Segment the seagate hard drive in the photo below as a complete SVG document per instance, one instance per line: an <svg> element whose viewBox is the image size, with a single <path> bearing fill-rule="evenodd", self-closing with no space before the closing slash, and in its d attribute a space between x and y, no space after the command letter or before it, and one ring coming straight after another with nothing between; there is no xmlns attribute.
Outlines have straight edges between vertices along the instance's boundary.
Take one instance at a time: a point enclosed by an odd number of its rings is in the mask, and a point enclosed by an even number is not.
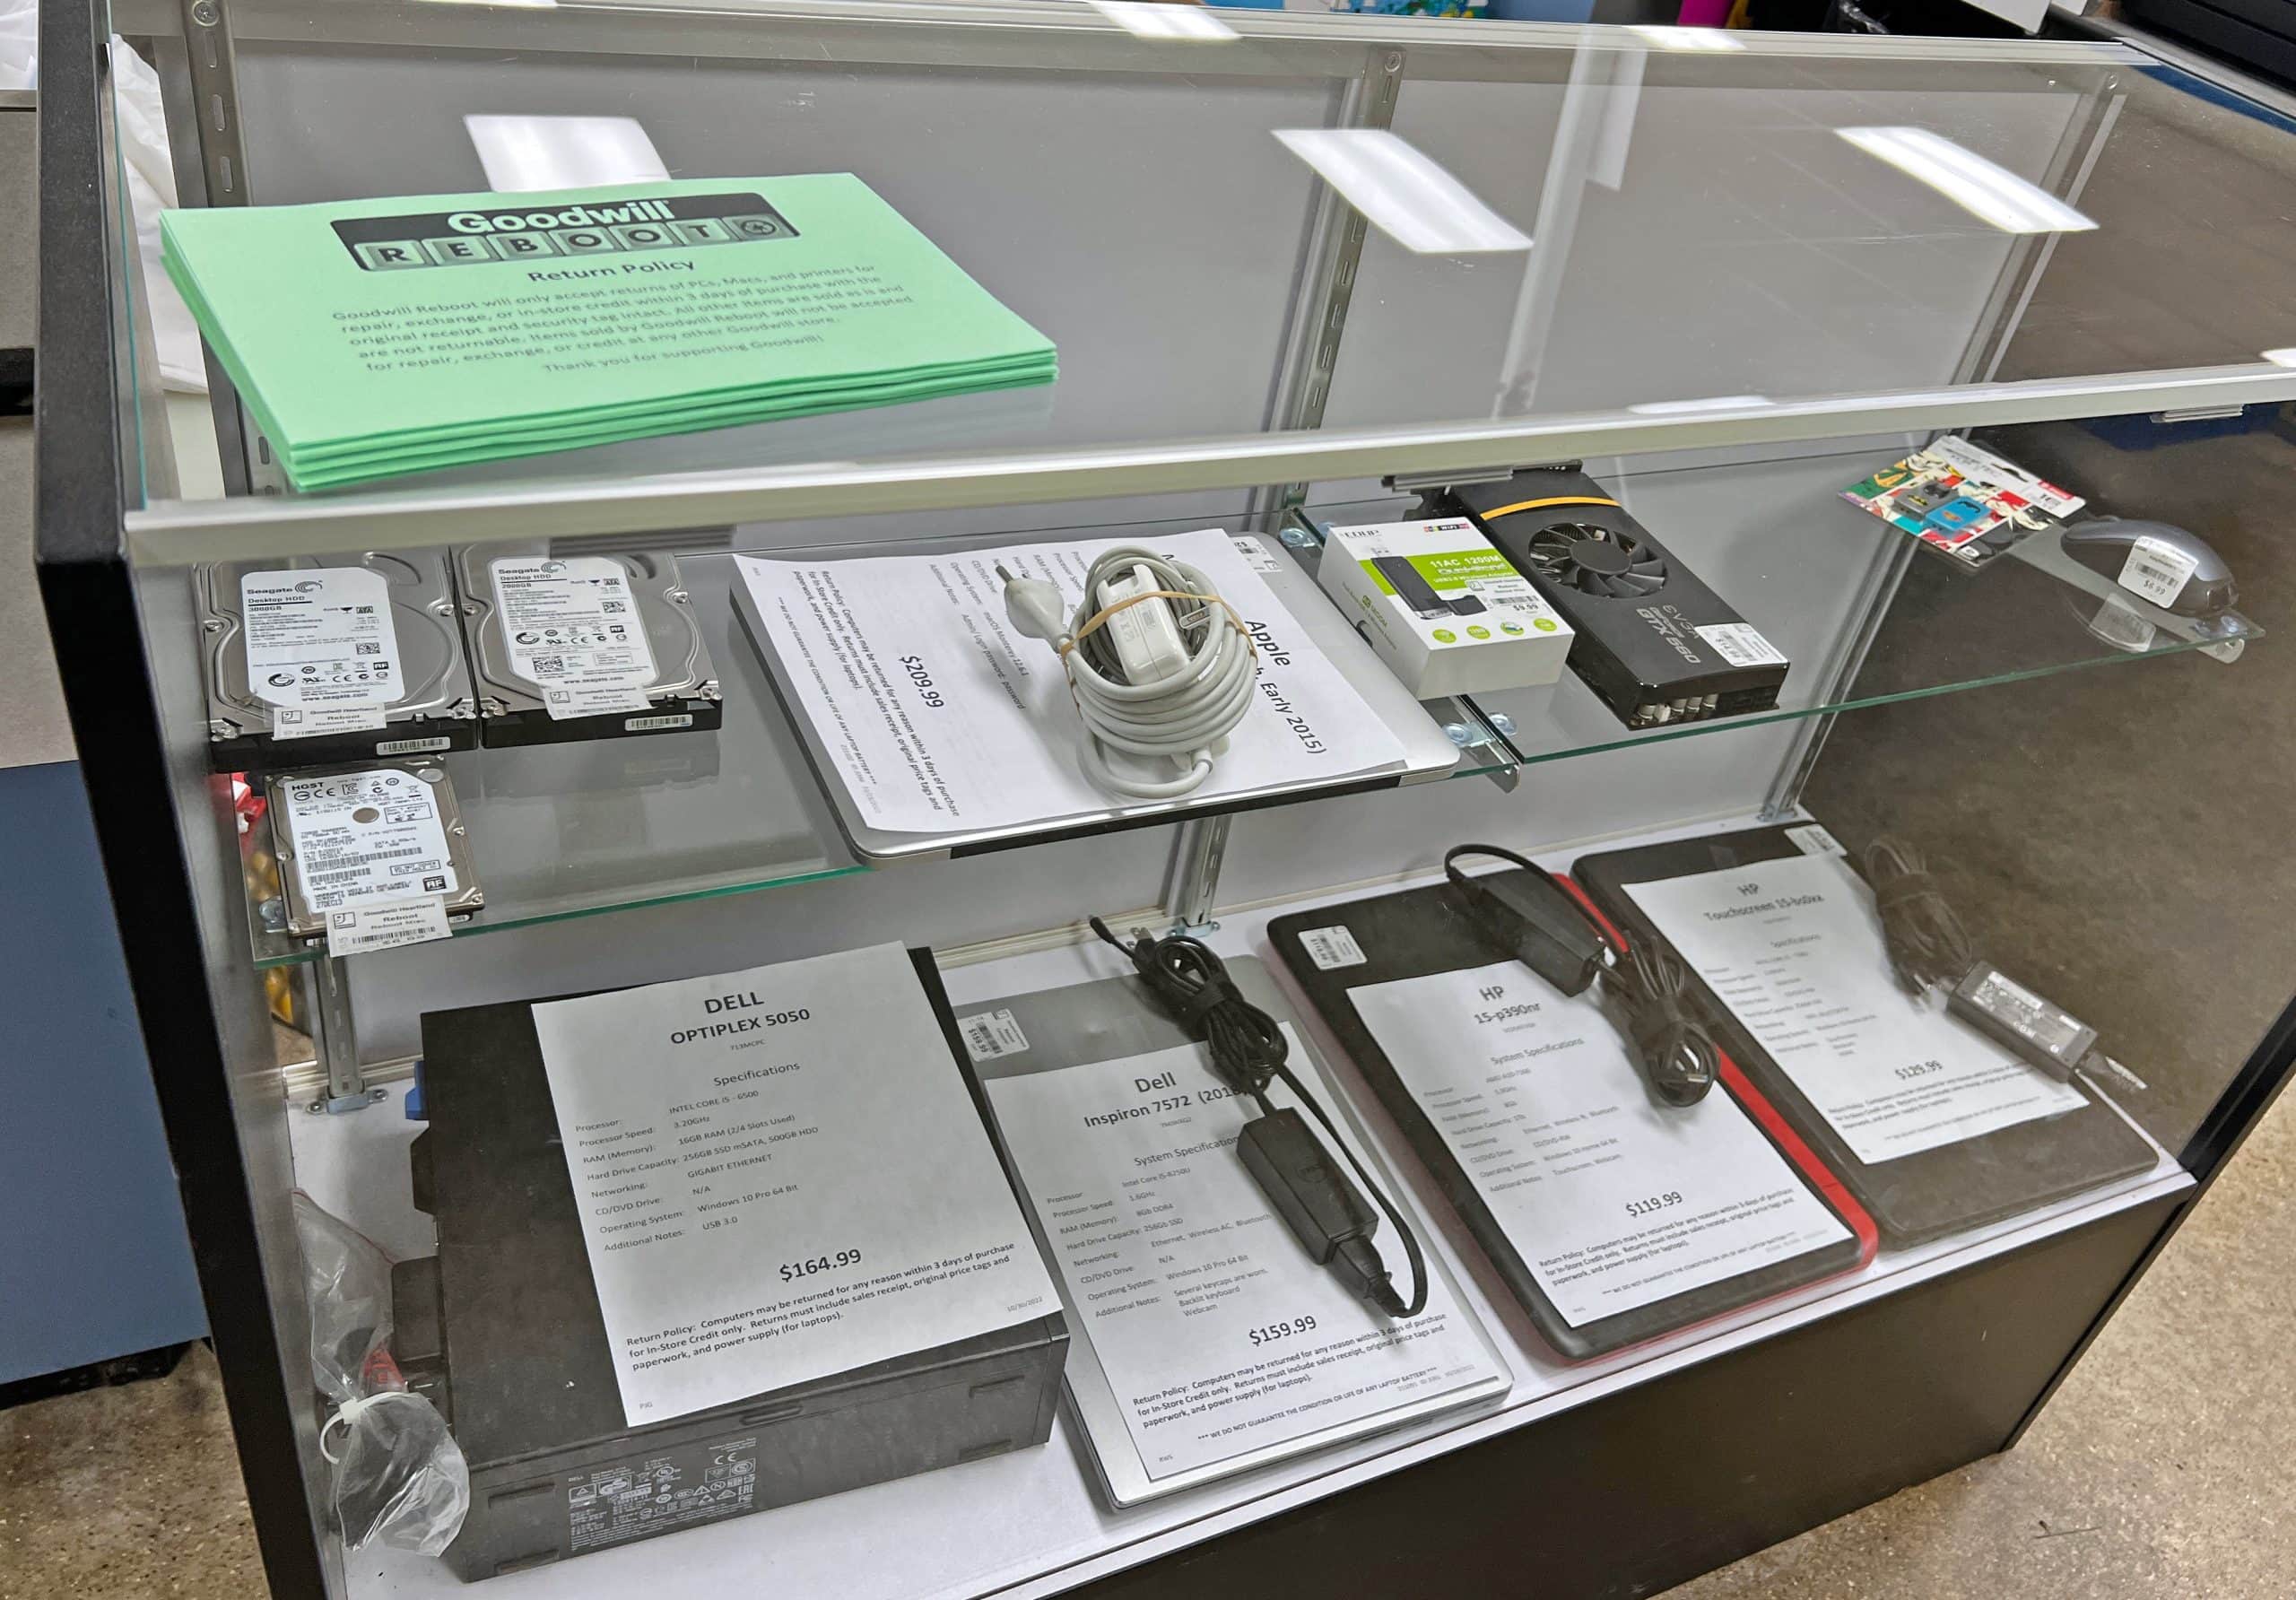
<svg viewBox="0 0 2296 1600"><path fill-rule="evenodd" d="M457 547L450 561L478 693L482 743L496 747L719 727L722 692L674 555L656 551L599 552L587 543L579 552L557 552L544 542Z"/></svg>
<svg viewBox="0 0 2296 1600"><path fill-rule="evenodd" d="M200 565L193 575L203 633L202 660L213 770L259 773L283 764L311 766L369 758L430 754L475 747L478 742L477 709L444 552L366 552Z"/></svg>

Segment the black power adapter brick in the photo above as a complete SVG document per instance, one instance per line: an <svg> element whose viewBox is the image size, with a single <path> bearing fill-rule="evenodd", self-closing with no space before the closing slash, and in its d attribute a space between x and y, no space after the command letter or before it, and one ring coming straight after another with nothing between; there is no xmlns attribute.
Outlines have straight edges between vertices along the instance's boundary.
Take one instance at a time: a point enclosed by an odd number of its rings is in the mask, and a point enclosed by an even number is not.
<svg viewBox="0 0 2296 1600"><path fill-rule="evenodd" d="M1422 1248L1400 1210L1378 1187L1356 1153L1346 1149L1332 1119L1288 1065L1288 1040L1273 1017L1244 999L1209 946L1182 933L1154 939L1140 930L1127 944L1095 916L1087 919L1095 935L1126 955L1158 1003L1208 1047L1213 1068L1235 1092L1255 1101L1259 1114L1245 1123L1237 1140L1237 1155L1315 1264L1328 1267L1352 1291L1393 1319L1415 1317L1425 1309L1430 1283ZM1407 1300L1399 1293L1373 1239L1383 1212L1411 1268L1413 1292ZM1345 1161L1335 1158L1300 1109L1273 1104L1267 1091L1279 1081L1313 1117ZM1364 1198L1369 1188L1378 1210Z"/></svg>
<svg viewBox="0 0 2296 1600"><path fill-rule="evenodd" d="M1244 1124L1236 1149L1243 1163L1316 1264L1331 1267L1358 1297L1385 1306L1395 1303L1391 1277L1371 1240L1380 1221L1377 1213L1326 1151L1305 1117L1295 1109L1281 1106Z"/></svg>
<svg viewBox="0 0 2296 1600"><path fill-rule="evenodd" d="M1487 935L1564 996L1578 996L1595 982L1606 950L1585 913L1546 874L1518 869L1474 876L1466 903Z"/></svg>
<svg viewBox="0 0 2296 1600"><path fill-rule="evenodd" d="M1600 981L1605 1005L1652 1091L1667 1106L1693 1106L1710 1090L1719 1070L1720 1050L1690 1006L1688 972L1679 957L1649 943L1631 949L1613 941L1590 908L1575 900L1560 880L1519 854L1495 846L1471 844L1453 848L1444 857L1445 874L1494 948L1507 952L1562 995L1575 997ZM1514 870L1470 876L1458 865L1461 857L1478 855L1507 862Z"/></svg>

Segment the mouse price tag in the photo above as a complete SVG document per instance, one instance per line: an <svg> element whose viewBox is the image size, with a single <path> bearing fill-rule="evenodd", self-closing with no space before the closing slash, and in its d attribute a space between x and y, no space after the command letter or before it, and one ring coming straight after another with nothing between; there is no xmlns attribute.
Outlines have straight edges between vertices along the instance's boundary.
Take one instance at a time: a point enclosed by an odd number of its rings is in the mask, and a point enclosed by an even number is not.
<svg viewBox="0 0 2296 1600"><path fill-rule="evenodd" d="M2140 535L2132 544L2117 581L2121 587L2156 604L2166 608L2173 604L2197 567L2197 559L2165 541L2150 535Z"/></svg>

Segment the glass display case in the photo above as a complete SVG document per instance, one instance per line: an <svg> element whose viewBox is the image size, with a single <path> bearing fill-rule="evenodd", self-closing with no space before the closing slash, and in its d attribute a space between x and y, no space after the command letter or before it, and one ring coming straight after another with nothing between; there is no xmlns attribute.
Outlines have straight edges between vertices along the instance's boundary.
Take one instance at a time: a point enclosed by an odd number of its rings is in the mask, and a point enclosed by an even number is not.
<svg viewBox="0 0 2296 1600"><path fill-rule="evenodd" d="M2292 1054L2277 724L2296 288L2277 220L2296 162L2288 108L2113 43L1836 38L1093 4L802 0L114 0L43 14L39 568L111 883L128 955L273 1592L372 1600L494 1584L504 1596L1152 1594L1649 1592L2013 1441L2286 1078Z"/></svg>

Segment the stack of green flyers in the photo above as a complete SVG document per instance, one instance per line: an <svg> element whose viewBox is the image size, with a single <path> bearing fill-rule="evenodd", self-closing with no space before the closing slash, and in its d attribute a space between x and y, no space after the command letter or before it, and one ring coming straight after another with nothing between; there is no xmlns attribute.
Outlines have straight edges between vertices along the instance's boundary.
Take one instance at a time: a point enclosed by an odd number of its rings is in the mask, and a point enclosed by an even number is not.
<svg viewBox="0 0 2296 1600"><path fill-rule="evenodd" d="M161 219L164 265L297 489L319 489L406 473L631 439L1051 381L1057 376L1054 344L990 295L855 176L827 174L756 179L696 179L520 196L482 194L259 208L168 211Z"/></svg>

